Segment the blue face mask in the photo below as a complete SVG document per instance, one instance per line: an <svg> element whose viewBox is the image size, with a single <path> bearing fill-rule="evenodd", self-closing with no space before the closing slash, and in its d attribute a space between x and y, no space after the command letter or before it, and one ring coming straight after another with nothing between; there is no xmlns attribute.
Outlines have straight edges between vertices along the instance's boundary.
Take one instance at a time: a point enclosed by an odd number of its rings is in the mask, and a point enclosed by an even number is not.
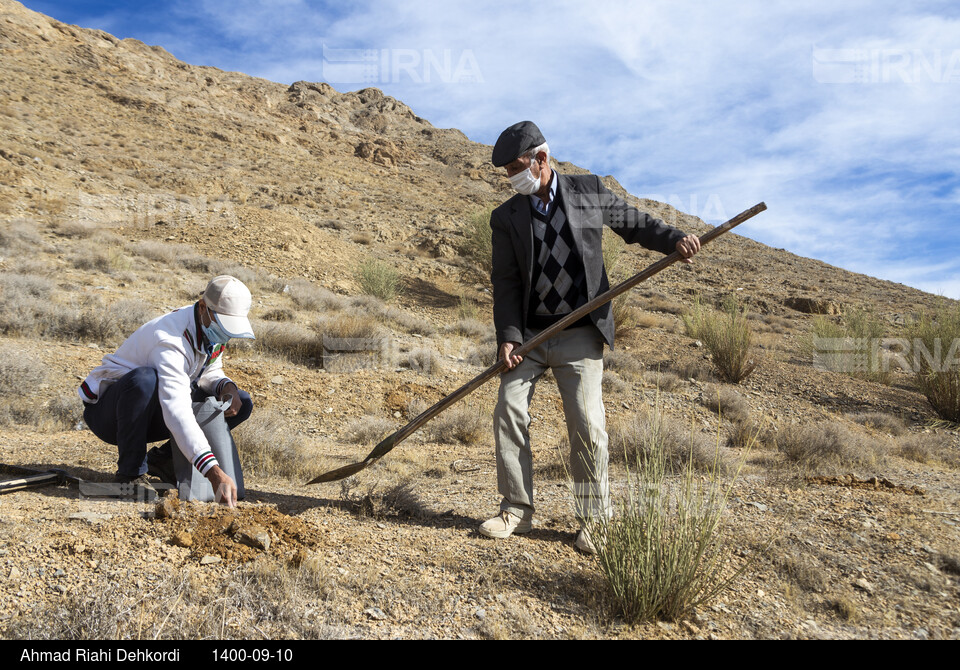
<svg viewBox="0 0 960 670"><path fill-rule="evenodd" d="M211 318L211 322L210 326L205 326L201 324L203 332L207 340L212 346L223 345L227 344L231 337L220 325L215 312L208 309Z"/></svg>

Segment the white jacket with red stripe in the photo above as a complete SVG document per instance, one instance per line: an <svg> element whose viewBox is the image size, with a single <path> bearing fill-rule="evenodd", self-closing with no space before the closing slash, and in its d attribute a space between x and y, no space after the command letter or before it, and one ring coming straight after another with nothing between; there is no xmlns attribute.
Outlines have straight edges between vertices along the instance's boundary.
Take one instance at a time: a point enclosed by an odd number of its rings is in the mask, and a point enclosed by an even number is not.
<svg viewBox="0 0 960 670"><path fill-rule="evenodd" d="M204 349L202 331L199 323L198 306L186 306L146 323L133 333L114 353L103 357L102 363L89 374L77 392L85 403L95 403L110 384L137 368L146 367L155 369L158 374L159 398L165 424L184 455L204 474L218 463L202 430L196 420L192 409L191 386L195 380L199 388L209 394L218 395L225 384L231 381L222 371L223 345L216 346L209 355Z"/></svg>

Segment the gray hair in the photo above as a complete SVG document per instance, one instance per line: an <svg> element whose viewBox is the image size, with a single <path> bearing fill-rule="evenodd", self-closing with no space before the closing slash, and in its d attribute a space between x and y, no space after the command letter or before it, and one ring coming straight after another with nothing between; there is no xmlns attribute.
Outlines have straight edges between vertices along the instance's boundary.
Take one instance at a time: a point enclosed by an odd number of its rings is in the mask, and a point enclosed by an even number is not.
<svg viewBox="0 0 960 670"><path fill-rule="evenodd" d="M541 152L547 153L547 158L549 159L550 152L548 144L545 141L544 143L527 151L524 155L529 157L533 159Z"/></svg>

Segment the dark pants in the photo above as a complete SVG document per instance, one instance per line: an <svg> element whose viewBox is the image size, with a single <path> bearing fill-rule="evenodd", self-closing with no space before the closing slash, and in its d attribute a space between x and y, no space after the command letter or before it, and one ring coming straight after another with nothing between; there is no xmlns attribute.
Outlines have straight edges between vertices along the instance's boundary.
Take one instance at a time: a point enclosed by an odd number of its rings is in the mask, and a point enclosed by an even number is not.
<svg viewBox="0 0 960 670"><path fill-rule="evenodd" d="M147 444L170 439L171 435L164 421L159 399L157 371L153 368L142 367L133 370L106 388L100 396L96 404L85 404L84 421L94 434L102 440L118 447L118 460L117 475L121 477L136 477L147 473ZM235 416L225 418L231 430L248 418L252 411L252 401L248 393L240 389L241 408ZM172 457L169 442L159 450L152 450L155 455ZM209 395L199 390L194 392L193 401L201 401Z"/></svg>

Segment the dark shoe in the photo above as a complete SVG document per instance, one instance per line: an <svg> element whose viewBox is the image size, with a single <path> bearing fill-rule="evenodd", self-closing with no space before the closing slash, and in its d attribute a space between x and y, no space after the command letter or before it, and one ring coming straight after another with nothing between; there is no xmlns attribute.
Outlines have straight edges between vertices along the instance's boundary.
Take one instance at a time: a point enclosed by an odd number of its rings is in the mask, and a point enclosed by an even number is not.
<svg viewBox="0 0 960 670"><path fill-rule="evenodd" d="M117 497L134 499L145 502L154 502L158 497L158 492L145 474L134 477L117 475L114 480L116 484L127 485L117 490Z"/></svg>
<svg viewBox="0 0 960 670"><path fill-rule="evenodd" d="M169 441L159 447L155 447L149 450L147 454L148 474L159 479L166 484L176 486L178 483L175 473L171 449L171 444Z"/></svg>

